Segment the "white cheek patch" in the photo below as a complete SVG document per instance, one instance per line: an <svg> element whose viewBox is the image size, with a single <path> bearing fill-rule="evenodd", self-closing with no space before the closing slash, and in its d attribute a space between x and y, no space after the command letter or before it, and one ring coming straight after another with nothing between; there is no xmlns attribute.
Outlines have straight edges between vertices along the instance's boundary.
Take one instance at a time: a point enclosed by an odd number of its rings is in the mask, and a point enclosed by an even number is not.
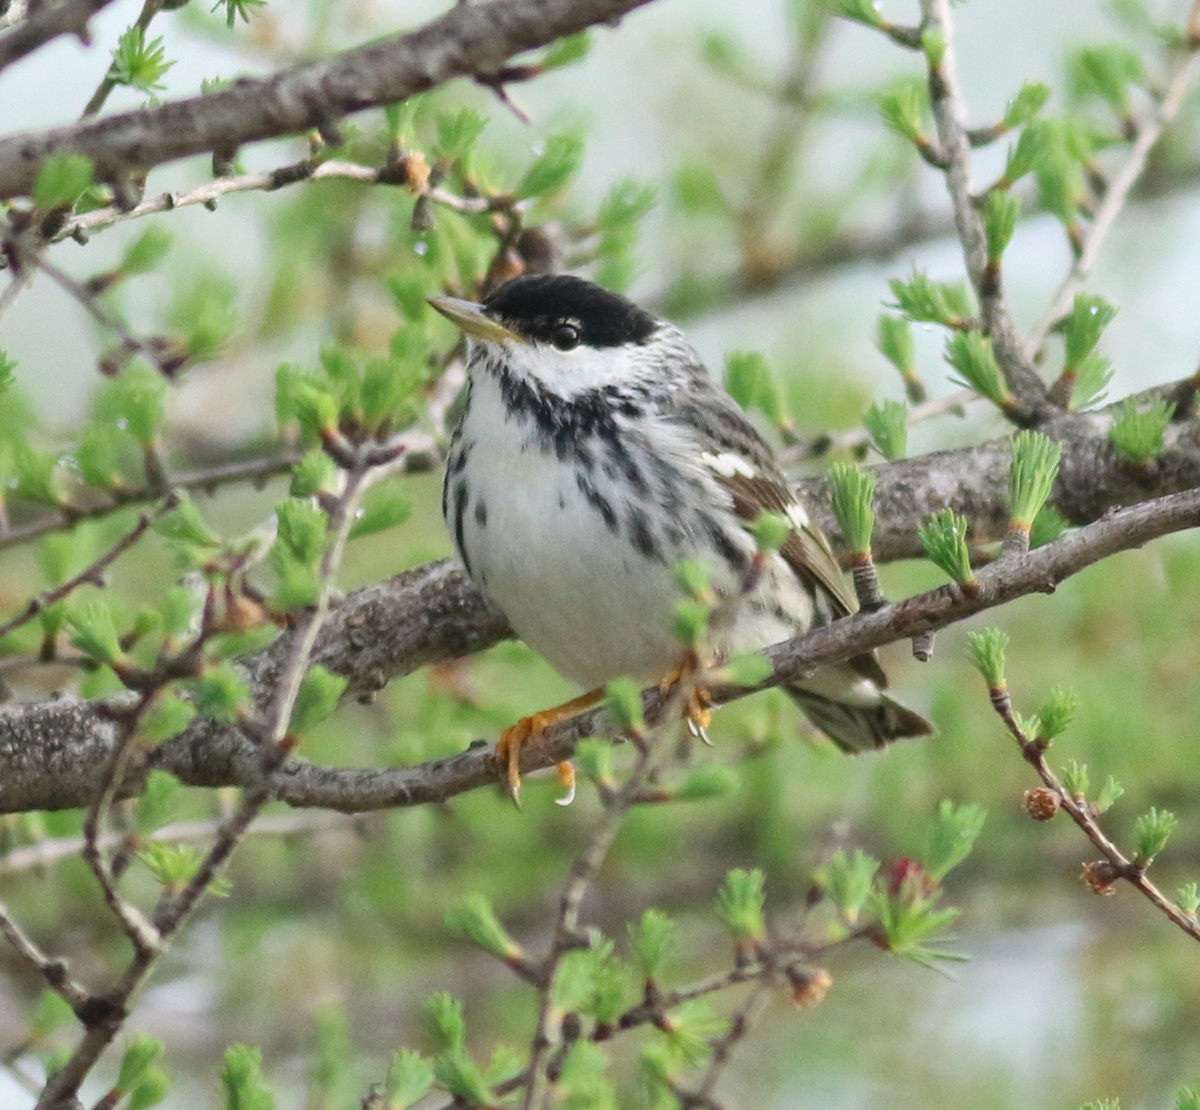
<svg viewBox="0 0 1200 1110"><path fill-rule="evenodd" d="M724 478L742 477L753 480L757 475L757 469L741 456L727 452L720 453L702 453L701 460L713 471Z"/></svg>
<svg viewBox="0 0 1200 1110"><path fill-rule="evenodd" d="M560 351L549 345L539 343L517 344L509 344L506 352L511 365L520 376L538 383L564 399L610 385L623 385L639 380L645 373L647 362L645 349L634 347L592 348L581 346L569 351Z"/></svg>

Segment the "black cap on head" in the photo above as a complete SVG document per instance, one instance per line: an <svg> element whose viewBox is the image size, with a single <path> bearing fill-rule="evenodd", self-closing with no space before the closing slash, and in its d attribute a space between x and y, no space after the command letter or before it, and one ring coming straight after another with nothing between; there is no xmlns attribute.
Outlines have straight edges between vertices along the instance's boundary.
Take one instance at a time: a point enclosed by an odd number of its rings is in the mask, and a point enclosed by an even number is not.
<svg viewBox="0 0 1200 1110"><path fill-rule="evenodd" d="M549 341L555 329L566 322L578 328L582 344L595 348L644 343L659 325L652 315L629 300L583 279L569 275L549 274L518 277L506 283L482 302L485 313L521 335L536 341Z"/></svg>

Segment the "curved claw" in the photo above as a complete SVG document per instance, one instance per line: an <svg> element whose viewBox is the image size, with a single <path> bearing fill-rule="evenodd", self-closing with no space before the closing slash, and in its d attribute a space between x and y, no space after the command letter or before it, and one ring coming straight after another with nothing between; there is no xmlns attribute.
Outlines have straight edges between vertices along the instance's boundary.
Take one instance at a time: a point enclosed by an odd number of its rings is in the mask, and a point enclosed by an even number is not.
<svg viewBox="0 0 1200 1110"><path fill-rule="evenodd" d="M603 697L603 690L593 690L560 706L523 718L502 733L495 747L495 760L505 780L510 797L517 809L521 810L521 785L520 762L521 749L528 744L537 744L545 730L578 712L593 706ZM567 789L567 794L557 802L561 805L569 805L575 797L575 775L573 766L568 762L558 764L559 777Z"/></svg>
<svg viewBox="0 0 1200 1110"><path fill-rule="evenodd" d="M576 774L573 764L568 761L557 764L558 775L566 790L564 796L555 800L556 805L564 807L571 805L576 795Z"/></svg>

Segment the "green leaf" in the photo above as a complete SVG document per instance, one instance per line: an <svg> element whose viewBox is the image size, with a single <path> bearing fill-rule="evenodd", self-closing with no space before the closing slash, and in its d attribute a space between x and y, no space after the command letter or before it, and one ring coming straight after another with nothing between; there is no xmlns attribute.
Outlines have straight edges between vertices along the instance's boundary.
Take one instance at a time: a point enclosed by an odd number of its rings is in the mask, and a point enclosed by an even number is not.
<svg viewBox="0 0 1200 1110"><path fill-rule="evenodd" d="M1177 890L1176 900L1181 909L1190 916L1195 917L1200 907L1200 884L1193 881L1183 885Z"/></svg>
<svg viewBox="0 0 1200 1110"><path fill-rule="evenodd" d="M876 485L874 476L852 463L836 462L831 468L829 477L832 496L832 509L845 538L846 546L851 554L860 557L870 554L875 517L873 507Z"/></svg>
<svg viewBox="0 0 1200 1110"><path fill-rule="evenodd" d="M335 711L349 681L344 676L334 674L319 664L314 664L303 679L292 713L289 729L292 733L301 734L329 716Z"/></svg>
<svg viewBox="0 0 1200 1110"><path fill-rule="evenodd" d="M1134 398L1128 398L1114 408L1114 422L1109 432L1109 438L1120 455L1142 466L1163 453L1165 432L1174 412L1174 405L1166 398L1158 398L1152 401L1145 410L1139 410Z"/></svg>
<svg viewBox="0 0 1200 1110"><path fill-rule="evenodd" d="M638 734L644 731L645 725L641 689L638 683L629 677L620 677L609 682L605 687L607 708L613 715L622 731Z"/></svg>
<svg viewBox="0 0 1200 1110"><path fill-rule="evenodd" d="M751 524L749 530L756 543L757 549L761 554L779 551L792 533L793 525L790 519L782 514L770 512L760 512Z"/></svg>
<svg viewBox="0 0 1200 1110"><path fill-rule="evenodd" d="M226 1049L221 1074L221 1078L225 1099L225 1110L273 1110L275 1103L269 1092L259 1084L262 1060L261 1050L243 1045L233 1045Z"/></svg>
<svg viewBox="0 0 1200 1110"><path fill-rule="evenodd" d="M1097 345L1103 332L1114 319L1118 311L1117 307L1102 297L1078 292L1074 300L1072 310L1064 325L1064 333L1066 344L1066 370L1077 372Z"/></svg>
<svg viewBox="0 0 1200 1110"><path fill-rule="evenodd" d="M141 723L141 735L152 744L161 743L181 733L187 726L195 715L195 708L193 704L172 693L164 693L153 701L143 716Z"/></svg>
<svg viewBox="0 0 1200 1110"><path fill-rule="evenodd" d="M1074 389L1071 398L1071 409L1082 410L1096 404L1103 400L1114 373L1111 361L1099 352L1093 351L1085 357L1077 369Z"/></svg>
<svg viewBox="0 0 1200 1110"><path fill-rule="evenodd" d="M733 655L721 668L724 679L733 685L749 687L755 686L764 681L773 673L772 663L764 655L752 652L744 652Z"/></svg>
<svg viewBox="0 0 1200 1110"><path fill-rule="evenodd" d="M894 279L888 283L897 308L912 321L920 323L934 323L949 327L960 327L972 314L970 295L962 283L933 282L924 272L914 270L908 281Z"/></svg>
<svg viewBox="0 0 1200 1110"><path fill-rule="evenodd" d="M931 516L925 524L918 529L919 538L930 560L961 586L971 586L975 580L967 540L969 527L966 519L948 508Z"/></svg>
<svg viewBox="0 0 1200 1110"><path fill-rule="evenodd" d="M924 120L927 98L923 85L914 81L904 81L882 95L879 102L881 116L886 126L892 131L916 145L923 146L928 142L924 126Z"/></svg>
<svg viewBox="0 0 1200 1110"><path fill-rule="evenodd" d="M875 876L880 866L880 862L857 849L849 857L843 849L835 852L819 877L826 892L845 923L852 926L856 924L872 893Z"/></svg>
<svg viewBox="0 0 1200 1110"><path fill-rule="evenodd" d="M704 601L686 597L677 599L674 603L674 633L686 648L693 650L699 648L707 637L711 615L711 606Z"/></svg>
<svg viewBox="0 0 1200 1110"><path fill-rule="evenodd" d="M165 1070L157 1066L150 1066L130 1093L122 1110L145 1110L158 1105L165 1099L171 1088L171 1081Z"/></svg>
<svg viewBox="0 0 1200 1110"><path fill-rule="evenodd" d="M74 206L93 179L93 164L87 156L81 154L61 153L49 156L42 165L33 188L34 203L39 210L47 211Z"/></svg>
<svg viewBox="0 0 1200 1110"><path fill-rule="evenodd" d="M260 9L266 7L267 0L216 0L211 10L214 12L223 7L225 11L225 18L227 29L232 30L239 19L244 23L248 24L252 16L257 15Z"/></svg>
<svg viewBox="0 0 1200 1110"><path fill-rule="evenodd" d="M308 498L322 492L333 492L336 487L339 473L336 463L321 449L310 449L293 467L289 493L294 498Z"/></svg>
<svg viewBox="0 0 1200 1110"><path fill-rule="evenodd" d="M712 167L703 162L688 162L681 166L675 174L673 191L676 202L684 214L727 217L733 209L733 205L722 188Z"/></svg>
<svg viewBox="0 0 1200 1110"><path fill-rule="evenodd" d="M683 781L670 790L671 798L680 801L701 801L730 796L739 787L739 777L732 768L718 763L709 763L691 772Z"/></svg>
<svg viewBox="0 0 1200 1110"><path fill-rule="evenodd" d="M542 71L546 72L578 62L590 52L592 45L592 37L586 30L557 40L548 47L540 62Z"/></svg>
<svg viewBox="0 0 1200 1110"><path fill-rule="evenodd" d="M1062 451L1061 446L1042 433L1022 429L1012 439L1013 459L1010 474L1010 498L1012 527L1029 532L1035 519L1047 501L1057 478Z"/></svg>
<svg viewBox="0 0 1200 1110"><path fill-rule="evenodd" d="M494 1105L491 1087L483 1073L462 1048L458 1047L439 1055L434 1062L435 1077L461 1105L482 1107Z"/></svg>
<svg viewBox="0 0 1200 1110"><path fill-rule="evenodd" d="M202 870L207 854L196 846L189 844L173 844L162 841L151 840L138 853L138 857L162 887L166 894L174 894L183 890ZM220 878L213 878L206 887L208 893L222 897L227 896L231 888L229 882Z"/></svg>
<svg viewBox="0 0 1200 1110"><path fill-rule="evenodd" d="M466 897L446 914L446 926L453 933L466 939L499 958L508 962L524 959L524 950L510 935L498 919L488 899L480 894L473 894Z"/></svg>
<svg viewBox="0 0 1200 1110"><path fill-rule="evenodd" d="M165 60L165 50L161 36L146 43L144 29L135 24L123 33L112 56L112 62L107 78L115 84L127 86L148 94L166 88L161 79L175 63Z"/></svg>
<svg viewBox="0 0 1200 1110"><path fill-rule="evenodd" d="M220 538L210 530L194 501L185 493L181 493L179 503L173 511L158 521L153 526L154 531L172 541L204 548L215 548L220 546L221 542Z"/></svg>
<svg viewBox="0 0 1200 1110"><path fill-rule="evenodd" d="M688 596L699 599L712 597L712 586L711 582L712 566L707 560L696 558L689 558L678 561L674 568L675 581L680 590Z"/></svg>
<svg viewBox="0 0 1200 1110"><path fill-rule="evenodd" d="M729 393L742 408L748 411L759 410L776 426L786 421L786 415L781 385L762 354L756 351L731 351L726 354L724 384Z"/></svg>
<svg viewBox="0 0 1200 1110"><path fill-rule="evenodd" d="M1043 170L1056 155L1059 143L1058 129L1054 123L1035 119L1023 129L1014 147L1010 148L1004 173L1000 183L1000 187L1010 187L1029 173Z"/></svg>
<svg viewBox="0 0 1200 1110"><path fill-rule="evenodd" d="M1098 814L1106 813L1124 793L1124 788L1110 774L1093 803L1093 807Z"/></svg>
<svg viewBox="0 0 1200 1110"><path fill-rule="evenodd" d="M891 400L881 400L873 403L864 414L864 426L871 437L873 445L886 460L893 461L904 457L907 450L909 408L905 403Z"/></svg>
<svg viewBox="0 0 1200 1110"><path fill-rule="evenodd" d="M390 1105L399 1110L411 1107L425 1097L434 1081L434 1069L432 1063L415 1051L403 1049L392 1058L384 1085Z"/></svg>
<svg viewBox="0 0 1200 1110"><path fill-rule="evenodd" d="M927 870L938 882L969 856L986 820L986 810L976 804L955 805L946 799L939 804L937 817L928 832L925 858Z"/></svg>
<svg viewBox="0 0 1200 1110"><path fill-rule="evenodd" d="M142 793L137 800L135 822L136 829L143 835L152 832L173 818L183 789L179 780L166 772L154 770L148 776Z"/></svg>
<svg viewBox="0 0 1200 1110"><path fill-rule="evenodd" d="M451 162L456 161L464 157L471 149L487 124L487 119L475 110L468 108L462 108L455 111L442 114L436 122L437 140L435 147L435 156Z"/></svg>
<svg viewBox="0 0 1200 1110"><path fill-rule="evenodd" d="M1128 116L1131 111L1129 86L1144 84L1147 78L1141 58L1133 49L1123 44L1112 43L1093 47L1084 47L1072 53L1068 59L1068 72L1073 92L1080 97L1098 97L1121 116Z"/></svg>
<svg viewBox="0 0 1200 1110"><path fill-rule="evenodd" d="M128 275L147 273L157 267L165 257L171 243L171 234L164 229L152 225L145 230L127 250L120 266L121 271Z"/></svg>
<svg viewBox="0 0 1200 1110"><path fill-rule="evenodd" d="M646 981L651 982L658 980L667 961L675 955L678 947L677 927L674 921L661 911L652 908L645 910L638 924L628 926L629 941L640 973Z"/></svg>
<svg viewBox="0 0 1200 1110"><path fill-rule="evenodd" d="M112 612L107 602L95 601L83 608L69 613L66 621L73 630L70 641L82 654L95 661L115 667L122 664L125 657L115 625Z"/></svg>
<svg viewBox="0 0 1200 1110"><path fill-rule="evenodd" d="M307 499L290 498L276 506L276 517L278 521L278 535L276 548L301 565L310 566L315 565L324 553L327 536L327 517L323 511Z"/></svg>
<svg viewBox="0 0 1200 1110"><path fill-rule="evenodd" d="M560 134L549 137L542 153L528 170L515 191L515 195L521 198L534 198L551 196L560 192L578 172L584 158L585 146L582 137L572 134Z"/></svg>
<svg viewBox="0 0 1200 1110"><path fill-rule="evenodd" d="M884 26L884 19L879 11L875 0L826 0L831 11L836 15L848 20L876 28Z"/></svg>
<svg viewBox="0 0 1200 1110"><path fill-rule="evenodd" d="M1003 190L993 190L988 193L982 213L988 252L989 263L998 264L1010 244L1013 237L1020 212L1020 199L1011 193Z"/></svg>
<svg viewBox="0 0 1200 1110"><path fill-rule="evenodd" d="M878 322L877 347L887 360L905 377L915 371L915 350L911 327L907 319L884 314L880 316ZM914 274L914 280L919 275Z"/></svg>
<svg viewBox="0 0 1200 1110"><path fill-rule="evenodd" d="M195 361L211 360L217 356L237 331L240 321L237 305L238 289L229 276L217 271L204 271L178 286L178 292L168 312L168 321L171 327L182 334L184 344L189 355Z"/></svg>
<svg viewBox="0 0 1200 1110"><path fill-rule="evenodd" d="M1178 822L1173 813L1152 807L1149 811L1138 818L1135 822L1133 831L1137 861L1140 866L1147 867L1164 849Z"/></svg>
<svg viewBox="0 0 1200 1110"><path fill-rule="evenodd" d="M956 384L972 390L989 400L999 408L1006 409L1013 404L1014 399L997 362L990 339L979 330L953 334L946 343L945 359L959 373L950 380Z"/></svg>
<svg viewBox="0 0 1200 1110"><path fill-rule="evenodd" d="M767 938L763 909L765 903L764 876L761 870L735 869L729 872L717 899L717 914L726 925L738 945L749 945L762 942Z"/></svg>
<svg viewBox="0 0 1200 1110"><path fill-rule="evenodd" d="M1062 687L1054 687L1049 698L1038 711L1039 731L1039 738L1049 742L1065 732L1078 711L1080 700L1074 692Z"/></svg>
<svg viewBox="0 0 1200 1110"><path fill-rule="evenodd" d="M968 647L972 665L982 674L990 689L1001 690L1005 688L1005 650L1009 642L1009 636L999 628L990 628L980 631L968 632Z"/></svg>
<svg viewBox="0 0 1200 1110"><path fill-rule="evenodd" d="M355 522L349 534L350 539L359 539L403 524L411 515L411 504L394 485L377 486L368 492L356 513Z"/></svg>
<svg viewBox="0 0 1200 1110"><path fill-rule="evenodd" d="M235 720L251 703L250 692L242 678L227 660L207 667L202 675L185 683L191 693L198 713L218 720L229 721Z"/></svg>
<svg viewBox="0 0 1200 1110"><path fill-rule="evenodd" d="M1004 126L1011 131L1027 126L1049 101L1052 90L1042 82L1030 82L1023 85L1017 94L1009 103L1004 115Z"/></svg>
<svg viewBox="0 0 1200 1110"><path fill-rule="evenodd" d="M461 1051L465 1044L466 1031L462 1002L445 992L440 992L428 997L422 1009L423 1022L427 1034L438 1052Z"/></svg>
<svg viewBox="0 0 1200 1110"><path fill-rule="evenodd" d="M116 1086L123 1091L130 1091L142 1078L148 1070L164 1053L165 1047L162 1041L145 1035L137 1035L126 1049L122 1057Z"/></svg>

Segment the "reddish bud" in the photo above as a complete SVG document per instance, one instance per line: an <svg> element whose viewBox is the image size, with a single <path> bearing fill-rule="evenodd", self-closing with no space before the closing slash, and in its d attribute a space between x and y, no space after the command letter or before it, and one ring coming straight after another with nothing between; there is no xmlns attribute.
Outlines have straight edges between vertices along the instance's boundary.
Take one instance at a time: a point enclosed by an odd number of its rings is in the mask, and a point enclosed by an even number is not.
<svg viewBox="0 0 1200 1110"><path fill-rule="evenodd" d="M1031 818L1037 821L1049 821L1054 817L1060 806L1060 799L1057 793L1045 788L1036 788L1025 792L1024 802L1027 813Z"/></svg>
<svg viewBox="0 0 1200 1110"><path fill-rule="evenodd" d="M1121 872L1114 864L1107 860L1102 860L1083 864L1083 876L1094 893L1107 896L1113 894L1115 889L1115 883L1121 876Z"/></svg>

